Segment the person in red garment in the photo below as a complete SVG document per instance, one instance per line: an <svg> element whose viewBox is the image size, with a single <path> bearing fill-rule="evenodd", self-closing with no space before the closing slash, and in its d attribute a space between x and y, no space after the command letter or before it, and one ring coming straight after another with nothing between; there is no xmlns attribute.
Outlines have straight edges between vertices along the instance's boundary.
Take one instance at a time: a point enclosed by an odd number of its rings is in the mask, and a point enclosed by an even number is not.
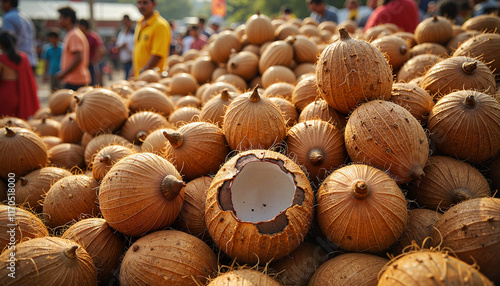
<svg viewBox="0 0 500 286"><path fill-rule="evenodd" d="M402 31L413 33L416 27L419 23L419 14L417 5L414 0L379 0L379 5L372 13L368 19L364 28L365 33L370 28L381 24L392 23L398 26Z"/></svg>
<svg viewBox="0 0 500 286"><path fill-rule="evenodd" d="M4 31L0 33L0 48L2 52L0 55L0 118L6 116L12 116L28 120L40 107L37 92L37 86L29 59L26 54L17 50L16 45L17 38L11 31Z"/></svg>

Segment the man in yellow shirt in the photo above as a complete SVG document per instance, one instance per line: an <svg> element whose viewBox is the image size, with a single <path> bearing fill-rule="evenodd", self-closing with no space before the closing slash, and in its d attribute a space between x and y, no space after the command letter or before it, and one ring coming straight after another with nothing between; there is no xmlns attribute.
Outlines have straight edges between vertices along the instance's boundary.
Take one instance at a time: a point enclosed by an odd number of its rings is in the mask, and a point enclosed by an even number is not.
<svg viewBox="0 0 500 286"><path fill-rule="evenodd" d="M134 36L135 44L133 58L133 65L134 75L137 77L143 70L158 68L162 71L169 53L171 37L171 28L168 22L164 18L160 16L159 12L155 10L157 4L155 0L138 0L137 3L138 9L143 16L143 18L137 23Z"/></svg>

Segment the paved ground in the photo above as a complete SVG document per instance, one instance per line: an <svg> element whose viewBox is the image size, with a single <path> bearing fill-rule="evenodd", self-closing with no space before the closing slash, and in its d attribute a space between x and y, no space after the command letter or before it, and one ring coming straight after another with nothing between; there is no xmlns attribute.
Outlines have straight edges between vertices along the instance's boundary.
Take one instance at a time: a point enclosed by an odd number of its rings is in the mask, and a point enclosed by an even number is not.
<svg viewBox="0 0 500 286"><path fill-rule="evenodd" d="M38 91L38 95L42 109L44 107L48 107L48 99L50 95L50 83L48 82L44 83L42 79L42 76L37 76ZM105 76L103 80L104 80L104 86L109 86L112 82L124 79L124 72L120 71L114 71L110 80L108 77L109 76Z"/></svg>

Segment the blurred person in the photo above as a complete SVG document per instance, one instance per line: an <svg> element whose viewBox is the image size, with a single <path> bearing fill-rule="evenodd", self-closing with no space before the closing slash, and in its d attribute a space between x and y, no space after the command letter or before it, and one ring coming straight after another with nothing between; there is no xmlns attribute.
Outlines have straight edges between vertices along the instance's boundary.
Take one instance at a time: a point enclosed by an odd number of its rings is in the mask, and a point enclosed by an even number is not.
<svg viewBox="0 0 500 286"><path fill-rule="evenodd" d="M311 12L310 17L314 18L315 19L319 22L330 21L337 23L338 23L338 9L332 6L327 5L324 1L325 0L306 0L308 7Z"/></svg>
<svg viewBox="0 0 500 286"><path fill-rule="evenodd" d="M35 70L38 63L38 58L36 48L36 30L34 24L28 16L18 10L19 0L1 0L2 9L5 13L3 16L3 24L2 31L11 31L17 38L17 49L25 53L28 57L33 70Z"/></svg>
<svg viewBox="0 0 500 286"><path fill-rule="evenodd" d="M280 9L280 14L279 18L283 20L288 21L289 19L296 18L296 17L293 13L293 11L291 7L285 4L286 5L282 5Z"/></svg>
<svg viewBox="0 0 500 286"><path fill-rule="evenodd" d="M59 31L54 29L49 31L47 35L48 43L44 45L41 58L45 61L44 82L50 81L51 91L53 92L61 88L61 83L57 78L57 74L60 70L60 64L62 52L62 43L60 42Z"/></svg>
<svg viewBox="0 0 500 286"><path fill-rule="evenodd" d="M366 5L366 6L369 10L368 9L369 13L367 13L360 17L358 24L359 27L363 27L365 26L368 19L375 9L377 8L378 4L378 0L367 0Z"/></svg>
<svg viewBox="0 0 500 286"><path fill-rule="evenodd" d="M420 18L418 8L414 0L383 0L381 4L373 12L368 19L364 29L365 32L370 28L381 24L390 23L394 24L399 27L402 31L413 33L416 27L419 23Z"/></svg>
<svg viewBox="0 0 500 286"><path fill-rule="evenodd" d="M500 7L499 6L499 2L496 0L469 0L469 4L473 9L473 16L488 14L496 12L498 13Z"/></svg>
<svg viewBox="0 0 500 286"><path fill-rule="evenodd" d="M223 20L224 19L220 16L215 15L211 17L209 21L209 29L207 29L207 32L211 35L216 34L220 32L220 28L222 24Z"/></svg>
<svg viewBox="0 0 500 286"><path fill-rule="evenodd" d="M6 116L12 116L21 118L27 120L40 108L39 100L37 94L37 86L31 64L27 55L23 52L17 50L17 37L12 31L1 31L0 36L0 62L0 118Z"/></svg>
<svg viewBox="0 0 500 286"><path fill-rule="evenodd" d="M102 75L102 71L100 65L102 59L105 53L105 48L101 37L95 32L91 30L89 22L82 18L79 22L79 27L87 39L89 46L89 63L88 68L90 72L91 78L91 85L93 86L98 85L103 86Z"/></svg>
<svg viewBox="0 0 500 286"><path fill-rule="evenodd" d="M191 42L190 49L193 49L200 50L206 45L208 38L204 35L201 33L199 27L196 25L192 25L189 30L189 34L193 37L193 41Z"/></svg>
<svg viewBox="0 0 500 286"><path fill-rule="evenodd" d="M455 2L457 1L447 0L443 0L445 1L441 1L437 2L437 7L438 15L446 18L450 20L453 24L457 24L457 18L459 11L459 5Z"/></svg>
<svg viewBox="0 0 500 286"><path fill-rule="evenodd" d="M122 21L123 26L117 37L117 41L116 45L119 51L119 59L121 63L123 69L125 73L125 79L128 79L132 66L132 59L134 47L134 34L133 23L128 15L124 15Z"/></svg>
<svg viewBox="0 0 500 286"><path fill-rule="evenodd" d="M119 50L116 43L117 43L117 37L112 36L114 37L111 37L107 45L107 51L111 62L112 68L114 71L118 71L120 67L119 54Z"/></svg>
<svg viewBox="0 0 500 286"><path fill-rule="evenodd" d="M57 74L57 78L65 83L62 88L76 90L91 83L91 76L88 68L89 64L89 44L87 38L83 33L76 25L76 12L70 7L65 7L58 9L59 14L58 25L67 32L63 41L63 47L61 61L61 69Z"/></svg>
<svg viewBox="0 0 500 286"><path fill-rule="evenodd" d="M182 54L183 54L188 51L191 47L192 42L193 44L194 38L190 33L191 27L188 27L186 32L185 33L183 38L182 39Z"/></svg>
<svg viewBox="0 0 500 286"><path fill-rule="evenodd" d="M138 0L137 4L139 11L144 17L137 23L134 36L135 42L133 60L133 70L136 77L142 72L148 69L158 68L160 72L163 70L169 53L172 30L169 24L164 18L160 16L159 12L155 10L157 3L155 0Z"/></svg>
<svg viewBox="0 0 500 286"><path fill-rule="evenodd" d="M198 19L198 25L201 32L201 33L207 37L207 40L211 35L208 30L207 32L206 25L206 18L202 16L199 16Z"/></svg>

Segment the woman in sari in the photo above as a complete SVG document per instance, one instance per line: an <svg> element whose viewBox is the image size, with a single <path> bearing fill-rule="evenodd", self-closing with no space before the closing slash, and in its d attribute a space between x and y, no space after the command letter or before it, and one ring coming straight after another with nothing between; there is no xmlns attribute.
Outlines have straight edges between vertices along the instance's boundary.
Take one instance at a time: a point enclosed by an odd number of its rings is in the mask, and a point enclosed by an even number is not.
<svg viewBox="0 0 500 286"><path fill-rule="evenodd" d="M33 115L38 110L40 106L37 94L37 87L32 68L27 55L22 52L17 51L16 44L17 38L12 32L6 31L0 32L0 48L2 52L0 55L0 118L6 116L12 116L21 118L26 120Z"/></svg>

